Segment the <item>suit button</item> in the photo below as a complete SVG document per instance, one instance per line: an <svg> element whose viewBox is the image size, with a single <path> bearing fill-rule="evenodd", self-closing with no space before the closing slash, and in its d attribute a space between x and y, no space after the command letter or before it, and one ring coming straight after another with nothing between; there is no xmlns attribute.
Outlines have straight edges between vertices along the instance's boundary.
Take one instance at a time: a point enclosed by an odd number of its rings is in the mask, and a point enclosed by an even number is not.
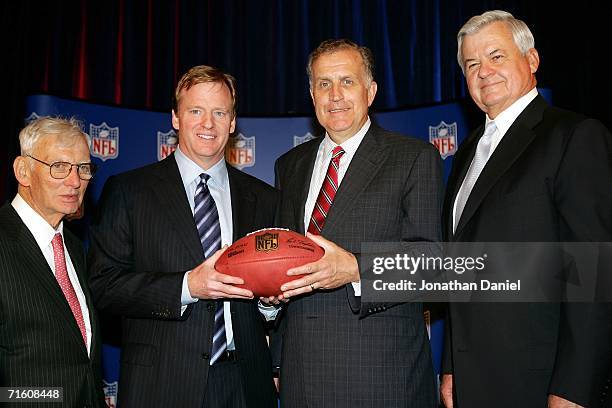
<svg viewBox="0 0 612 408"><path fill-rule="evenodd" d="M201 359L208 360L210 359L210 355L207 353L203 353L201 357L203 358Z"/></svg>
<svg viewBox="0 0 612 408"><path fill-rule="evenodd" d="M210 312L214 312L215 310L215 308L213 304L212 303L208 303L207 306L207 310Z"/></svg>

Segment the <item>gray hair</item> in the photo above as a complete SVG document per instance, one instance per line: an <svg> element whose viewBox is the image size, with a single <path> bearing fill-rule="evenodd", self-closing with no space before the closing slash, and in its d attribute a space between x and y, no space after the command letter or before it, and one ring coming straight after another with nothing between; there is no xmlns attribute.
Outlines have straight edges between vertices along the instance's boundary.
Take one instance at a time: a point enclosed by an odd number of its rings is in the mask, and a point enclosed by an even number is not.
<svg viewBox="0 0 612 408"><path fill-rule="evenodd" d="M353 42L347 39L329 39L322 42L309 56L307 66L307 73L309 80L310 87L312 88L313 79L312 76L312 65L316 59L325 54L333 53L337 51L346 50L352 50L356 51L361 55L367 84L368 87L374 79L374 60L373 55L370 49L364 46L360 46Z"/></svg>
<svg viewBox="0 0 612 408"><path fill-rule="evenodd" d="M495 22L504 22L511 31L515 43L522 54L525 55L530 49L535 47L535 41L532 33L524 21L516 18L511 14L505 11L499 10L491 10L480 15L474 16L467 21L459 31L457 35L458 50L457 53L457 59L462 71L464 71L462 49L463 38L467 35L474 34L484 27Z"/></svg>
<svg viewBox="0 0 612 408"><path fill-rule="evenodd" d="M56 136L61 144L67 146L72 146L79 138L87 142L87 137L81 127L81 123L75 118L66 119L58 117L52 117L44 116L32 121L22 129L19 135L21 154L23 156L32 154L37 144L43 139L50 136Z"/></svg>

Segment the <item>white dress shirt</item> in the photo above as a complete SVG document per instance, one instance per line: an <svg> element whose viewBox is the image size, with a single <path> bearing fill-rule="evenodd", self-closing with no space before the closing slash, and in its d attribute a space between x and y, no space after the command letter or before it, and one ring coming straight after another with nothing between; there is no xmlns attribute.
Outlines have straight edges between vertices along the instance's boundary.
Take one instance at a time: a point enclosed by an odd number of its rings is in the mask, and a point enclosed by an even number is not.
<svg viewBox="0 0 612 408"><path fill-rule="evenodd" d="M492 137L491 145L488 157L487 158L487 162L493 154L495 150L508 130L517 118L523 111L535 98L538 94L537 88L534 87L533 89L513 103L512 105L498 115L494 120L497 130ZM455 197L453 208L453 225L456 226L458 220L456 220L457 200L465 186L464 185L465 179ZM494 121L487 114L486 117L485 127L489 122Z"/></svg>
<svg viewBox="0 0 612 408"><path fill-rule="evenodd" d="M338 145L334 143L327 133L319 146L311 178L309 190L305 205L304 218L305 231L307 231L315 204L327 173L333 150ZM340 188L341 183L355 154L371 124L369 117L367 121L355 135L349 138L340 145L345 152L340 159L338 173L338 188ZM360 282L351 282L356 296L360 296L361 292Z"/></svg>
<svg viewBox="0 0 612 408"><path fill-rule="evenodd" d="M63 234L63 220L56 230L39 214L17 193L11 204L28 229L32 234L50 268L51 272L56 276L53 247L51 243L54 237L58 233ZM84 320L86 331L87 345L87 352L90 353L92 334L89 312L84 292L79 282L77 274L65 244L64 247L64 252L69 279L76 293Z"/></svg>
<svg viewBox="0 0 612 408"><path fill-rule="evenodd" d="M200 181L200 174L205 173L210 176L207 184L216 206L218 212L221 232L221 246L226 245L231 245L233 241L233 229L231 205L231 197L228 173L225 160L222 158L214 165L209 169L205 171L182 152L180 143L174 154L192 213L194 212L194 205L195 192ZM234 350L233 333L229 300L224 302L224 317L225 323L227 344L228 350ZM198 298L193 298L190 293L188 287L187 278L189 271L185 275L183 281L181 302L183 306L181 312L183 313L188 304L197 302Z"/></svg>

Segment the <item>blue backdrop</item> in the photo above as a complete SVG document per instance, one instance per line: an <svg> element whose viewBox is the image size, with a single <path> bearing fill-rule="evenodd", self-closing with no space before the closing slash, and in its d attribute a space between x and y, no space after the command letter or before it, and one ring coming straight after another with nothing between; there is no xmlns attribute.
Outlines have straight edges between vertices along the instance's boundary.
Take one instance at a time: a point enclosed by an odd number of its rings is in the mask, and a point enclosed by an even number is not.
<svg viewBox="0 0 612 408"><path fill-rule="evenodd" d="M171 113L165 113L128 109L87 103L43 95L35 95L27 99L26 122L39 116L56 115L67 117L73 116L81 120L85 131L88 135L93 161L100 167L89 188L89 199L85 207L85 214L89 205L94 204L98 199L105 181L111 175L161 160L176 148L177 138L171 126ZM226 152L226 158L229 163L273 185L274 181L274 162L283 152L321 133L315 119L308 117L274 117L256 118L238 117L235 135L230 138ZM437 147L444 160L445 181L450 171L453 155L461 141L469 134L468 114L459 102L406 110L374 113L371 118L382 127L429 141ZM120 348L118 344L105 344L103 348L105 388L108 404L115 407L118 384ZM443 317L440 305L430 305L425 312L433 351L434 366L438 374L440 368L443 332ZM119 321L115 319L103 325L106 331L120 331ZM550 101L550 93L546 90L539 91ZM104 339L117 337L104 332ZM478 114L476 120L483 121L482 115Z"/></svg>

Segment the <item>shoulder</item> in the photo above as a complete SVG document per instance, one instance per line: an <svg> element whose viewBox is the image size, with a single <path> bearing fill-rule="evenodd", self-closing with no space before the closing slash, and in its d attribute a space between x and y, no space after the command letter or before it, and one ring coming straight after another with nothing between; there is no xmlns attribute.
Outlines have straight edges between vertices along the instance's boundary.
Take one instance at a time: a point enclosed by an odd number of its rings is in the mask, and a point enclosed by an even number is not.
<svg viewBox="0 0 612 408"><path fill-rule="evenodd" d="M228 164L227 165L228 175L230 179L230 183L237 183L247 188L254 193L269 196L276 196L277 190L265 182L255 177L235 168Z"/></svg>
<svg viewBox="0 0 612 408"><path fill-rule="evenodd" d="M277 159L277 164L286 164L291 163L302 157L315 153L318 149L322 141L322 137L318 137L294 147L282 155Z"/></svg>
<svg viewBox="0 0 612 408"><path fill-rule="evenodd" d="M401 160L409 160L418 157L426 157L435 160L440 160L440 156L438 150L430 143L412 136L384 129L372 124L373 127L369 133L371 132L373 137L379 145L389 152L393 157L397 157Z"/></svg>

